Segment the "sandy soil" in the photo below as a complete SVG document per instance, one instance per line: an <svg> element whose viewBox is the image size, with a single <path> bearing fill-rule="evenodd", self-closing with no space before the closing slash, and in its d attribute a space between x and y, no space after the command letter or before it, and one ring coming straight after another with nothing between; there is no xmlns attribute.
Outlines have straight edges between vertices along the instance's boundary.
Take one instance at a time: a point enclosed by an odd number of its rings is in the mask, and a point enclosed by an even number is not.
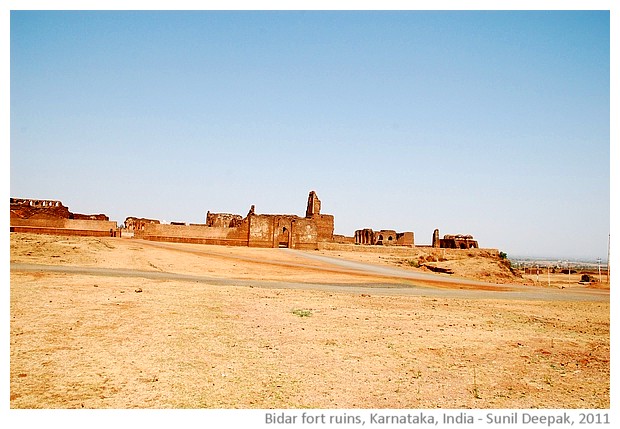
<svg viewBox="0 0 620 429"><path fill-rule="evenodd" d="M11 234L10 408L518 408L610 408L609 288L590 289L578 284L565 288L527 287L527 295L511 285L482 287L478 293L473 284L441 283L345 268L290 251L144 242L140 240ZM330 250L316 253L361 262L359 253Z"/></svg>

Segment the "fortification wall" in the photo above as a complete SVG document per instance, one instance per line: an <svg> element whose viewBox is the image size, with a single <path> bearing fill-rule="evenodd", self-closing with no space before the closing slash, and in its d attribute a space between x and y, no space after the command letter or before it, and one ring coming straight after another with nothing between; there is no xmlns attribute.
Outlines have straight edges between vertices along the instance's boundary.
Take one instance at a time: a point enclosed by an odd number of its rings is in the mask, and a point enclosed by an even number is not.
<svg viewBox="0 0 620 429"><path fill-rule="evenodd" d="M317 241L333 241L334 223L334 216L321 214L322 215L315 215L311 220L315 222L317 229Z"/></svg>
<svg viewBox="0 0 620 429"><path fill-rule="evenodd" d="M278 247L278 235L275 234L275 216L267 215L254 215L249 217L249 232L247 245L251 247L265 247L269 248L274 247Z"/></svg>
<svg viewBox="0 0 620 429"><path fill-rule="evenodd" d="M73 219L64 219L60 218L50 219L26 219L12 218L10 221L11 226L16 227L52 228L57 228L77 230L97 230L108 231L117 228L116 222L112 221Z"/></svg>
<svg viewBox="0 0 620 429"><path fill-rule="evenodd" d="M318 249L318 228L316 219L300 219L295 220L292 225L292 239L290 247L303 250L313 250Z"/></svg>
<svg viewBox="0 0 620 429"><path fill-rule="evenodd" d="M209 244L226 245L247 246L248 236L247 222L236 228L220 227L209 227L205 225L179 225L157 224L146 224L140 238L153 241L184 242L188 243Z"/></svg>
<svg viewBox="0 0 620 429"><path fill-rule="evenodd" d="M412 232L405 232L403 233L399 233L395 234L397 235L396 245L403 246L414 246L414 233Z"/></svg>
<svg viewBox="0 0 620 429"><path fill-rule="evenodd" d="M117 236L117 227L116 222L112 221L92 220L82 220L55 218L53 219L30 219L10 218L10 232L21 232L60 235L100 236Z"/></svg>
<svg viewBox="0 0 620 429"><path fill-rule="evenodd" d="M333 238L333 242L339 244L354 244L355 242L355 238L353 237L346 236L342 235L338 235L334 234Z"/></svg>

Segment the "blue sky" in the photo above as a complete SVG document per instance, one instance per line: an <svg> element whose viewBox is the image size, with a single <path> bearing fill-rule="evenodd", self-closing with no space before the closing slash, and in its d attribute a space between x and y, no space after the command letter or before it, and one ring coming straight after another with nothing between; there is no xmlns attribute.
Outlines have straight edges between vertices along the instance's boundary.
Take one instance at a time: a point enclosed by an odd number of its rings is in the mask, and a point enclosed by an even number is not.
<svg viewBox="0 0 620 429"><path fill-rule="evenodd" d="M524 11L226 12L12 11L10 17L10 196L58 199L76 213L104 213L121 224L128 215L203 224L206 211L245 214L253 203L258 213L304 214L308 191L317 190L324 213L334 214L336 233L352 236L356 228L414 230L416 244L430 244L432 232L473 234L483 247L499 248L510 255L606 259L610 220L610 16L608 11Z"/></svg>

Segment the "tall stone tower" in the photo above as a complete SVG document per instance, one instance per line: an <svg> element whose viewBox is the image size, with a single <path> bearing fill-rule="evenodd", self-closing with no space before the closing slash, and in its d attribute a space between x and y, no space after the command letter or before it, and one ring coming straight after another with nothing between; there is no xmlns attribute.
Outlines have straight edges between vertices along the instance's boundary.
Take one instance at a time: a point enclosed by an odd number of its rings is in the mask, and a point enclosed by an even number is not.
<svg viewBox="0 0 620 429"><path fill-rule="evenodd" d="M306 213L306 218L311 218L315 216L320 214L321 203L315 191L311 191L309 194Z"/></svg>
<svg viewBox="0 0 620 429"><path fill-rule="evenodd" d="M433 248L440 248L440 244L439 231L438 229L435 229L433 234L432 245Z"/></svg>

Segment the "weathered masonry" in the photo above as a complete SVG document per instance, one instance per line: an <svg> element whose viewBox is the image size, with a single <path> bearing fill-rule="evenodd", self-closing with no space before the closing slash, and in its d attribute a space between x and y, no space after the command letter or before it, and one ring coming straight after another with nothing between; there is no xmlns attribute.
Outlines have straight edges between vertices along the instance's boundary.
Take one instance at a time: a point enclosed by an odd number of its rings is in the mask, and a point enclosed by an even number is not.
<svg viewBox="0 0 620 429"><path fill-rule="evenodd" d="M355 231L354 239L355 244L368 245L387 245L410 246L414 246L414 232L406 232L398 233L393 230L386 230L374 231L371 229L367 228Z"/></svg>
<svg viewBox="0 0 620 429"><path fill-rule="evenodd" d="M334 216L321 213L321 202L316 193L312 190L308 196L304 217L288 214L257 214L253 204L245 216L237 214L206 212L205 224L188 224L181 222L162 223L158 220L138 217L127 217L121 230L104 214L89 215L73 213L58 200L10 198L10 231L67 235L84 235L120 237L123 230L126 236L158 241L273 248L282 247L297 249L319 249L321 243L331 243L376 246L415 246L413 232L399 232L389 229L375 231L369 228L357 230L353 237L334 234ZM431 246L437 248L465 249L478 248L478 242L470 235L446 235L440 239L439 230L435 228Z"/></svg>
<svg viewBox="0 0 620 429"><path fill-rule="evenodd" d="M245 217L237 214L207 212L205 224L175 225L152 223L145 223L142 231L135 230L135 237L156 241L180 242L191 243L273 248L282 247L301 249L319 249L319 242L333 241L334 221L334 216L320 213L321 204L315 192L311 191L309 195L305 217L293 215L256 214L254 205Z"/></svg>
<svg viewBox="0 0 620 429"><path fill-rule="evenodd" d="M89 215L73 213L59 201L55 200L24 199L19 198L10 198L10 232L20 232L65 235L98 236L108 236L115 237L121 235L116 222L110 221L106 215L102 214Z"/></svg>
<svg viewBox="0 0 620 429"><path fill-rule="evenodd" d="M152 223L159 224L160 222L159 220L131 217L127 217L124 223L125 228L128 232L143 231L146 224Z"/></svg>
<svg viewBox="0 0 620 429"><path fill-rule="evenodd" d="M440 248L463 249L478 248L478 242L472 238L474 236L461 234L453 235L444 235L443 239L439 239L439 230L435 229L433 234L432 247Z"/></svg>

